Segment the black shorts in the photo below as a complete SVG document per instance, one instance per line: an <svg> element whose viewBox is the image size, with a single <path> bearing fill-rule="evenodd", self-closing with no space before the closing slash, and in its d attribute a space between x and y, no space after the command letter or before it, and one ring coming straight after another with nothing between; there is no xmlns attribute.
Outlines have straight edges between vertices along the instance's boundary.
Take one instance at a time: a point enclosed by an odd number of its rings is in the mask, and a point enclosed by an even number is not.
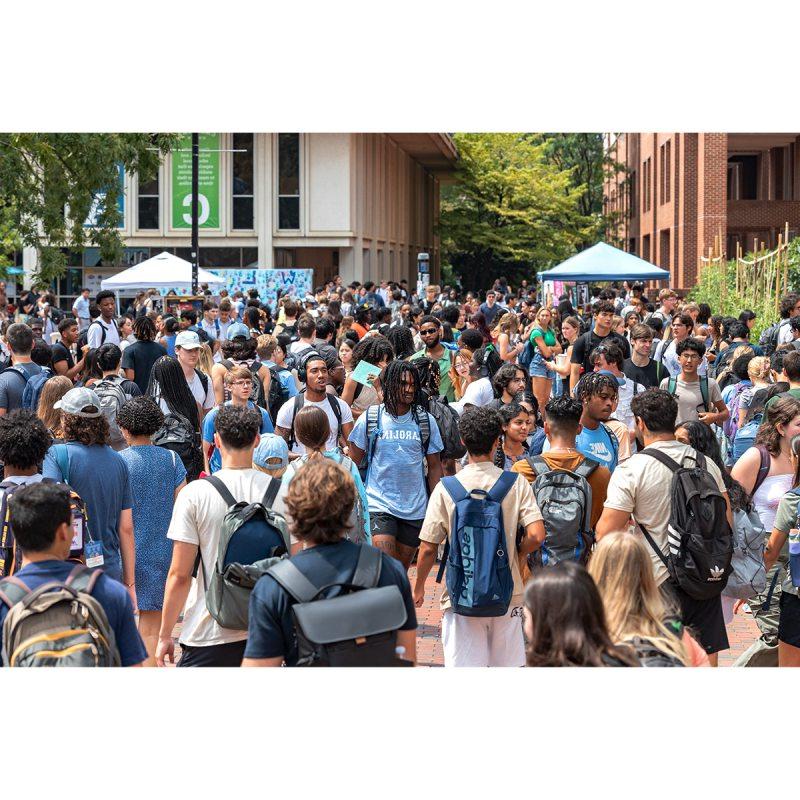
<svg viewBox="0 0 800 800"><path fill-rule="evenodd" d="M698 600L691 597L667 579L661 586L661 590L674 607L684 625L709 655L728 649L729 645L720 596L707 600Z"/></svg>
<svg viewBox="0 0 800 800"><path fill-rule="evenodd" d="M781 593L779 602L780 612L780 617L778 627L778 639L786 644L800 648L800 598L796 595L784 591Z"/></svg>
<svg viewBox="0 0 800 800"><path fill-rule="evenodd" d="M420 543L419 534L424 520L408 520L399 518L387 513L370 513L370 526L372 538L379 535L394 537L399 543L412 548L418 548Z"/></svg>
<svg viewBox="0 0 800 800"><path fill-rule="evenodd" d="M181 667L240 667L243 658L247 640L217 645L201 646L189 646L181 645L182 651L181 657L176 666Z"/></svg>

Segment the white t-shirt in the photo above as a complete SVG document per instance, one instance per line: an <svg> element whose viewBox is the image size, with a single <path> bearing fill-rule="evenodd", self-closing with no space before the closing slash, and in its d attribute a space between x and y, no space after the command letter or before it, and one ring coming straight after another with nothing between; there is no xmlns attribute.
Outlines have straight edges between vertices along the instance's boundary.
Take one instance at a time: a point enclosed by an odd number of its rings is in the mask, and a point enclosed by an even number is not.
<svg viewBox="0 0 800 800"><path fill-rule="evenodd" d="M112 319L110 323L106 323L102 318L98 318L89 326L87 334L87 342L90 348L94 349L99 347L103 344L111 343L120 345L120 337L116 322ZM106 332L105 339L103 339L103 329Z"/></svg>
<svg viewBox="0 0 800 800"><path fill-rule="evenodd" d="M351 408L339 398L329 394L326 398L319 402L314 402L304 399L303 406L308 405L316 406L322 409L328 418L330 427L330 434L326 443L325 450L334 450L337 446L337 439L338 423L329 398L338 403L341 413L342 425L353 422L353 416ZM290 398L281 407L277 415L276 426L291 431L294 413L295 398ZM300 454L306 454L305 446L295 441L292 452Z"/></svg>
<svg viewBox="0 0 800 800"><path fill-rule="evenodd" d="M467 404L479 407L487 406L494 398L494 392L490 378L481 378L468 385L461 400L450 404L459 414L463 413L464 408Z"/></svg>
<svg viewBox="0 0 800 800"><path fill-rule="evenodd" d="M618 405L615 413L615 417L625 424L631 430L635 430L635 425L634 416L631 407L631 403L635 389L635 394L644 393L647 387L637 383L629 378L625 378L625 384L619 387L618 394Z"/></svg>
<svg viewBox="0 0 800 800"><path fill-rule="evenodd" d="M179 493L175 503L167 536L170 540L199 545L204 569L198 569L198 574L187 599L179 643L191 646L208 646L246 640L248 631L222 628L211 616L206 606L203 570L207 576L215 567L221 524L227 510L227 505L215 488L208 481L198 480L190 483ZM270 476L255 469L221 469L214 475L222 480L237 501L253 502L262 500L270 482Z"/></svg>
<svg viewBox="0 0 800 800"><path fill-rule="evenodd" d="M191 380L187 381L190 390L196 401L200 404L203 409L208 410L214 407L216 402L211 378L207 376L207 390L204 391L202 380L195 371Z"/></svg>
<svg viewBox="0 0 800 800"><path fill-rule="evenodd" d="M778 337L778 345L782 344L791 343L794 339L794 335L789 320L782 320L779 328Z"/></svg>
<svg viewBox="0 0 800 800"><path fill-rule="evenodd" d="M630 512L636 522L643 524L666 556L668 545L667 531L671 510L672 471L654 458L643 453L637 453L618 465L612 474L608 486L605 507ZM680 464L686 459L696 459L696 450L675 440L652 443L647 449L658 449ZM667 570L659 557L645 540L646 547L651 558L656 582L660 585L668 576ZM713 477L720 491L725 494L726 488L718 467L707 457L706 467ZM642 536L638 523L635 527L636 532Z"/></svg>

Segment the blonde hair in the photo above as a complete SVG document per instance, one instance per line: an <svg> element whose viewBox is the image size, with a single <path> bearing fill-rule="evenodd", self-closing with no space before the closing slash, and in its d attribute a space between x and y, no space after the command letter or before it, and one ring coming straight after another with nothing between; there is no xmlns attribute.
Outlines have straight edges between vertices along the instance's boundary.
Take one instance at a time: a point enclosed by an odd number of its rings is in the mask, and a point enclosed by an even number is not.
<svg viewBox="0 0 800 800"><path fill-rule="evenodd" d="M460 359L466 360L470 365L474 354L469 348L462 348L454 354L449 373L457 401L462 398L468 384L468 380L466 381L458 373L455 368L456 362Z"/></svg>
<svg viewBox="0 0 800 800"><path fill-rule="evenodd" d="M749 361L748 367L748 377L753 381L771 382L771 375L770 358L763 356L758 356Z"/></svg>
<svg viewBox="0 0 800 800"><path fill-rule="evenodd" d="M501 316L492 332L495 337L500 333L511 335L515 333L519 330L519 318L514 312L508 312Z"/></svg>
<svg viewBox="0 0 800 800"><path fill-rule="evenodd" d="M682 641L665 623L668 611L654 579L651 559L642 539L627 531L617 531L602 538L593 553L588 565L588 571L595 581L603 601L609 633L615 644L626 642L636 637L646 640L659 650L678 659L687 666L692 663Z"/></svg>
<svg viewBox="0 0 800 800"><path fill-rule="evenodd" d="M213 354L211 348L207 343L203 343L199 349L200 349L198 364L198 368L204 373L210 377L213 365Z"/></svg>
<svg viewBox="0 0 800 800"><path fill-rule="evenodd" d="M60 409L54 409L54 404L62 398L75 385L66 375L55 375L45 381L42 387L37 412L37 416L54 435L61 436L61 430L62 418Z"/></svg>

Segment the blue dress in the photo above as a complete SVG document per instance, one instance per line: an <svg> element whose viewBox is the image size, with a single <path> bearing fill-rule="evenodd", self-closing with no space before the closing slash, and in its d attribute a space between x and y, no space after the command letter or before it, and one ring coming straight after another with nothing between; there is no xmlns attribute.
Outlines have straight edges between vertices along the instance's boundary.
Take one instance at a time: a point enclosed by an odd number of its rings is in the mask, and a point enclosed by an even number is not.
<svg viewBox="0 0 800 800"><path fill-rule="evenodd" d="M172 542L166 538L174 503L174 491L186 478L186 470L180 458L170 451L153 445L136 445L119 452L127 465L133 502L132 510L133 516L136 562L135 569L135 585L139 608L144 611L162 610L166 578L172 557Z"/></svg>

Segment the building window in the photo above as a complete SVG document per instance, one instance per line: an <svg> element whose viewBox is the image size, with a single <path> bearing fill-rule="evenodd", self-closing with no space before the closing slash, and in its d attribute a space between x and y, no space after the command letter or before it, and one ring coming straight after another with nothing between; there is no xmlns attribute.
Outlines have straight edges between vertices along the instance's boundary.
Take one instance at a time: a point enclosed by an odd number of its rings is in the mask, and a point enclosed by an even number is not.
<svg viewBox="0 0 800 800"><path fill-rule="evenodd" d="M652 161L650 157L643 162L643 211L646 212L650 211L652 202Z"/></svg>
<svg viewBox="0 0 800 800"><path fill-rule="evenodd" d="M138 215L137 226L139 230L157 230L160 228L159 217L159 178L157 173L153 180L146 182L139 182L138 191Z"/></svg>
<svg viewBox="0 0 800 800"><path fill-rule="evenodd" d="M298 133L279 133L278 138L278 228L282 230L300 230L300 150Z"/></svg>
<svg viewBox="0 0 800 800"><path fill-rule="evenodd" d="M670 269L670 232L668 229L660 232L659 255L659 265L664 269Z"/></svg>
<svg viewBox="0 0 800 800"><path fill-rule="evenodd" d="M669 203L671 199L671 140L666 142L665 147L665 171L664 175L665 195L664 203Z"/></svg>
<svg viewBox="0 0 800 800"><path fill-rule="evenodd" d="M232 172L232 229L237 230L252 230L254 226L254 133L233 133Z"/></svg>
<svg viewBox="0 0 800 800"><path fill-rule="evenodd" d="M665 145L661 145L659 149L659 204L664 204L665 200L665 180L666 170L665 149Z"/></svg>
<svg viewBox="0 0 800 800"><path fill-rule="evenodd" d="M758 200L758 155L736 155L728 158L727 200Z"/></svg>
<svg viewBox="0 0 800 800"><path fill-rule="evenodd" d="M633 170L630 175L628 184L629 198L628 202L629 204L629 213L631 217L636 217L638 212L637 199L637 171Z"/></svg>
<svg viewBox="0 0 800 800"><path fill-rule="evenodd" d="M650 261L650 236L649 234L642 237L642 251L641 256L645 261Z"/></svg>

